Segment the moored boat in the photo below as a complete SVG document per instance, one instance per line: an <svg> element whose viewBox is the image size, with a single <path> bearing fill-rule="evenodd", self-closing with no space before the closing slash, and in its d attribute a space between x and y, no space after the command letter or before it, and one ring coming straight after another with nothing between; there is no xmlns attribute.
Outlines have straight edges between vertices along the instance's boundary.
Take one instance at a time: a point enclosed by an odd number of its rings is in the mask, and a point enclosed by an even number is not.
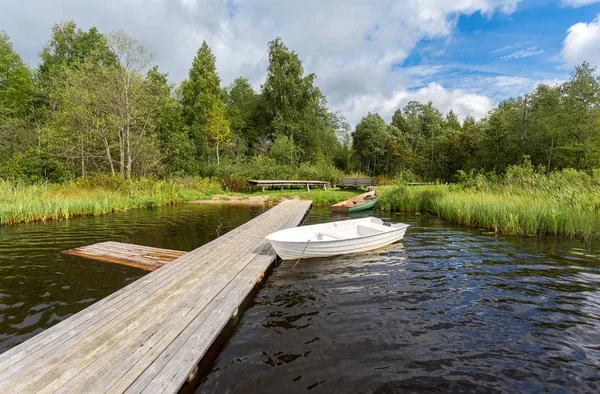
<svg viewBox="0 0 600 394"><path fill-rule="evenodd" d="M278 256L284 260L290 260L302 258L325 257L373 250L393 243L402 239L409 225L402 223L385 223L380 219L372 217L340 221L285 229L270 234L266 238L271 244Z"/></svg>
<svg viewBox="0 0 600 394"><path fill-rule="evenodd" d="M336 204L330 206L330 209L335 212L353 212L370 209L375 206L380 195L379 191L375 190L367 193L362 194Z"/></svg>

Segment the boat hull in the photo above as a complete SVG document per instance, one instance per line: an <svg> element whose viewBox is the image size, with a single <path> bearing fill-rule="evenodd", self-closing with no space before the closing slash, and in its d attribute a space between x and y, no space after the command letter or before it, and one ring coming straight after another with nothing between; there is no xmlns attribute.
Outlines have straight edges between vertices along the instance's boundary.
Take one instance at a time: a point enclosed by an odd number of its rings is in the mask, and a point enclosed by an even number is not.
<svg viewBox="0 0 600 394"><path fill-rule="evenodd" d="M378 198L365 204L358 206L350 207L348 211L349 212L355 212L360 211L367 210L372 208L377 204Z"/></svg>
<svg viewBox="0 0 600 394"><path fill-rule="evenodd" d="M293 240L275 239L267 237L278 256L284 260L292 260L302 258L326 257L338 255L357 253L373 250L389 245L400 240L404 237L408 225L402 225L396 228L392 228L387 231L360 237L344 239L336 239L323 241L319 241L312 239L306 241L302 240Z"/></svg>
<svg viewBox="0 0 600 394"><path fill-rule="evenodd" d="M371 192L360 195L348 200L330 206L330 210L333 212L344 212L348 213L366 210L373 208L376 205L379 198L379 192L375 191L376 198L368 200L364 198L372 193ZM354 201L358 201L358 204L354 203Z"/></svg>

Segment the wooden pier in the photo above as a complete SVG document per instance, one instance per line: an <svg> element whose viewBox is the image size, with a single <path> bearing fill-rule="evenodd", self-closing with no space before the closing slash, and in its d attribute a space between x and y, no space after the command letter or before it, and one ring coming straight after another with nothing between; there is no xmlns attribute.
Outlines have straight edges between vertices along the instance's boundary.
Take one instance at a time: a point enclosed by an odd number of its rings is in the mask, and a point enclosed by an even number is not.
<svg viewBox="0 0 600 394"><path fill-rule="evenodd" d="M176 393L190 376L203 356L230 319L237 315L237 309L276 259L274 252L264 237L273 231L299 225L312 204L308 201L293 200L283 202L251 221L199 248L184 255L23 343L0 355L0 392L60 393Z"/></svg>

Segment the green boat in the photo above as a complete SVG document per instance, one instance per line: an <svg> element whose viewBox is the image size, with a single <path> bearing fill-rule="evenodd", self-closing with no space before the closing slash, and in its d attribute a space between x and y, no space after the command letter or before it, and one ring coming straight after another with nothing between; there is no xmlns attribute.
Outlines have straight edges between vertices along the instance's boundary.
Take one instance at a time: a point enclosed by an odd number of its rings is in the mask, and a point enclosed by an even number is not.
<svg viewBox="0 0 600 394"><path fill-rule="evenodd" d="M347 200L330 206L331 211L338 212L355 212L369 209L374 207L379 199L380 195L379 191L375 190L357 196Z"/></svg>

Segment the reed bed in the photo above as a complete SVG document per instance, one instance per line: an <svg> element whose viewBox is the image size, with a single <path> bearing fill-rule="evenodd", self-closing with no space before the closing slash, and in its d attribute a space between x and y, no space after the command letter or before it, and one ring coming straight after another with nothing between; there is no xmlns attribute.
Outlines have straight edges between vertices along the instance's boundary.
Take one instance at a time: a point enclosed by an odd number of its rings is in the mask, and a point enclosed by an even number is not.
<svg viewBox="0 0 600 394"><path fill-rule="evenodd" d="M490 179L480 176L474 176L459 185L445 186L440 185L414 188L400 185L384 191L379 205L384 209L396 211L427 212L454 223L487 229L499 233L519 235L551 235L587 239L600 233L600 187L596 177L570 170L566 170L547 175L537 173L530 169L523 172L521 166L509 170L504 177Z"/></svg>
<svg viewBox="0 0 600 394"><path fill-rule="evenodd" d="M12 181L0 180L0 224L26 223L40 221L68 219L75 216L96 216L138 208L156 207L181 201L205 198L211 194L219 191L220 185L207 179L199 178L190 178L167 180L159 180L144 178L132 181L126 181L119 177L103 177L99 178L80 179L62 184L39 183L33 184L26 184Z"/></svg>

